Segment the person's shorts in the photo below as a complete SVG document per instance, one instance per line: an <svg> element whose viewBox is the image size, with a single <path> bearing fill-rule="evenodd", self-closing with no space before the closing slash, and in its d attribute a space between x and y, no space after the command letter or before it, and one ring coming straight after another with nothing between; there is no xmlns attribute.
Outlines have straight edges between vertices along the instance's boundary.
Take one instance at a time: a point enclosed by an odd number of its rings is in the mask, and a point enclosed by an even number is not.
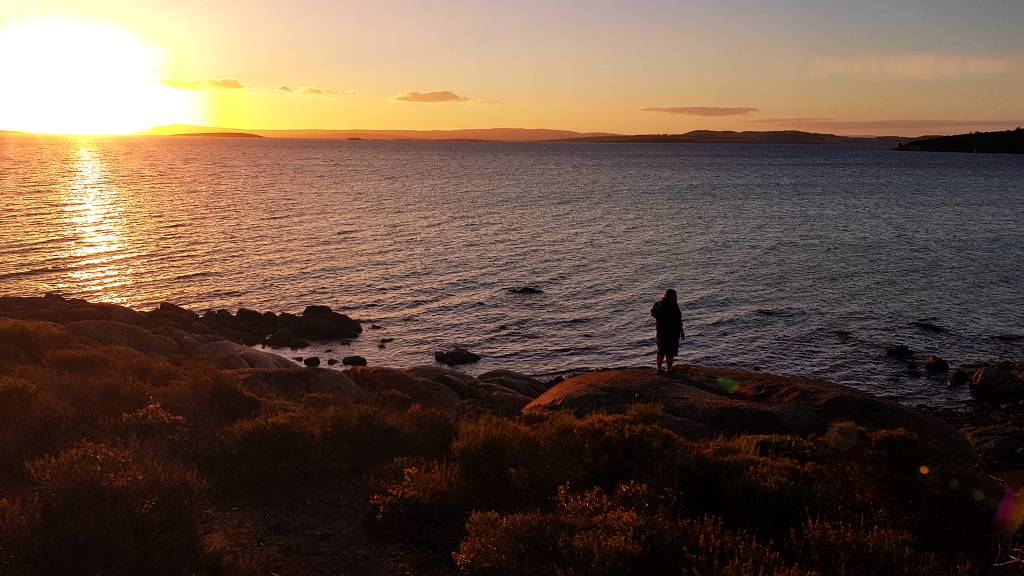
<svg viewBox="0 0 1024 576"><path fill-rule="evenodd" d="M657 352L662 355L669 356L677 356L679 348L679 338L672 338L670 339L659 339L658 342Z"/></svg>

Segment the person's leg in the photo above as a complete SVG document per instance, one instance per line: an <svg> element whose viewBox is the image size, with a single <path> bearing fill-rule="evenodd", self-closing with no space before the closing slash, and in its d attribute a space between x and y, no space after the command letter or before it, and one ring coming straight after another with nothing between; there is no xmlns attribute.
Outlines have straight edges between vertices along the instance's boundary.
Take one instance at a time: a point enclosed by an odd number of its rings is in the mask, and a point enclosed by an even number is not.
<svg viewBox="0 0 1024 576"><path fill-rule="evenodd" d="M668 355L666 355L667 369L669 371L671 371L673 366L674 360L674 356Z"/></svg>
<svg viewBox="0 0 1024 576"><path fill-rule="evenodd" d="M657 369L659 372L662 371L663 356L659 351L656 356Z"/></svg>

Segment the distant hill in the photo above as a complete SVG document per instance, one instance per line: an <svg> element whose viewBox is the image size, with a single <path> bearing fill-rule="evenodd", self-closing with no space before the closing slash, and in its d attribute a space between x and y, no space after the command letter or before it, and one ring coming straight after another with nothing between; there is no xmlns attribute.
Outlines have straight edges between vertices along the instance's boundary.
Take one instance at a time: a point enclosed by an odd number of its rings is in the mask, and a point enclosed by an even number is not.
<svg viewBox="0 0 1024 576"><path fill-rule="evenodd" d="M922 151L976 153L993 153L1024 154L1024 127L1008 131L986 132L927 138L915 140L901 144L896 149L903 151Z"/></svg>
<svg viewBox="0 0 1024 576"><path fill-rule="evenodd" d="M621 135L612 135L570 138L557 140L564 142L627 143L741 143L774 144L869 144L883 146L894 146L910 140L910 138L894 136L870 137L854 137L789 130L785 131L726 131L697 130L681 134L656 134L625 136Z"/></svg>
<svg viewBox="0 0 1024 576"><path fill-rule="evenodd" d="M173 134L173 136L198 137L236 138L264 138L264 136L245 132L196 132L194 133L187 133Z"/></svg>
<svg viewBox="0 0 1024 576"><path fill-rule="evenodd" d="M514 128L467 129L447 130L318 130L314 129L292 130L247 130L215 128L189 125L170 125L153 128L147 133L158 135L173 135L207 133L229 134L234 133L245 133L272 138L291 138L369 140L462 141L546 141L571 138L613 136L607 133L582 133L564 130Z"/></svg>

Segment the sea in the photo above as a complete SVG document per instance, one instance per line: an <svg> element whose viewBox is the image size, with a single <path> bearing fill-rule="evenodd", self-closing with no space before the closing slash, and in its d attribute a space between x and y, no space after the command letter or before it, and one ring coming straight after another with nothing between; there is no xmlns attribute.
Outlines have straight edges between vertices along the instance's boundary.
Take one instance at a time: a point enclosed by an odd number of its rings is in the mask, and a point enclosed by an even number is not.
<svg viewBox="0 0 1024 576"><path fill-rule="evenodd" d="M475 374L500 367L545 377L598 367L653 366L655 345L651 304L668 288L677 289L686 331L677 361L827 379L913 405L961 407L970 394L924 372L924 358L936 354L956 366L995 359L1024 358L1024 311L1024 156L899 152L874 146L808 145L410 142L192 137L65 138L0 135L0 295L59 294L147 309L167 300L201 312L220 308L300 312L307 304L324 304L364 322L365 332L347 347L333 341L281 355L335 357L360 353L372 364L402 367L434 363L433 351L461 345L483 356L481 362L462 368ZM884 353L896 343L911 347L922 375ZM934 323L942 332L921 329L914 321ZM512 292L528 286L540 293Z"/></svg>

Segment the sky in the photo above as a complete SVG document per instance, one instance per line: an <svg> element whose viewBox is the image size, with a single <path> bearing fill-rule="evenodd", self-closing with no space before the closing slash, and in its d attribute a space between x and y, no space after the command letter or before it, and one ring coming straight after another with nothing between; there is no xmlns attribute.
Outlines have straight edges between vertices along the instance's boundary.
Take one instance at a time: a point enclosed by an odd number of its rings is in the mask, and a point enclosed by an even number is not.
<svg viewBox="0 0 1024 576"><path fill-rule="evenodd" d="M50 18L92 23L128 34L159 55L146 92L117 81L122 64L79 64L69 70L59 53L74 54L96 44L87 33L72 44L46 31L29 35L58 53L43 61L34 56L41 48L25 39L8 42L6 61L13 44L21 55L21 69L1 71L0 129L18 129L19 119L59 109L80 118L105 102L110 125L183 122L230 128L273 129L434 129L516 127L628 133L677 133L696 129L761 130L794 129L849 134L936 134L1013 128L1024 121L1024 0L740 0L614 1L521 0L517 2L377 0L0 0L0 28ZM98 51L89 61L114 61L133 44L110 44L110 54Z"/></svg>

